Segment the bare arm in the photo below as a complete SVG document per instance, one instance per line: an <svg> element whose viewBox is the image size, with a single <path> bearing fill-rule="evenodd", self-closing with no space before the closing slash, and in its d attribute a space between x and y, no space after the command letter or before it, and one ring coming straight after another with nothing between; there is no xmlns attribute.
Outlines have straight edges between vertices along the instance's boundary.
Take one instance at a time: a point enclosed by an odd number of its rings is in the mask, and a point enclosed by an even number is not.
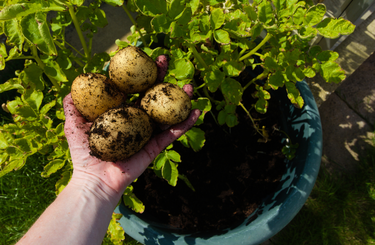
<svg viewBox="0 0 375 245"><path fill-rule="evenodd" d="M141 151L126 160L117 162L104 162L89 155L88 137L86 133L92 124L87 122L76 109L69 94L64 100L64 109L66 117L65 128L65 134L68 141L74 168L71 181L17 244L70 244L101 244L107 230L113 211L127 186L142 173L158 154L167 146L193 126L200 114L199 110L193 110L187 120L164 131L150 140Z"/></svg>

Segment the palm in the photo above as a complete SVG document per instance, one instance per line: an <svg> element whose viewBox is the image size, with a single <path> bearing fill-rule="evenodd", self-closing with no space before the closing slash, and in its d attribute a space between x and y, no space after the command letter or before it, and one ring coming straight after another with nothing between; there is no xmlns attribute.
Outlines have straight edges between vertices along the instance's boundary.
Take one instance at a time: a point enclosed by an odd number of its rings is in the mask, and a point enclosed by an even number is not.
<svg viewBox="0 0 375 245"><path fill-rule="evenodd" d="M87 122L74 106L70 93L64 100L64 109L66 117L65 128L65 132L69 145L73 163L75 174L84 175L98 178L110 187L118 192L124 191L127 185L128 185L141 174L158 154L162 150L189 129L193 126L200 114L199 110L193 110L188 119L184 122L174 126L170 129L165 131L153 138L137 153L131 157L123 161L119 161L115 163L102 161L99 159L90 155L87 131L88 132L92 123Z"/></svg>

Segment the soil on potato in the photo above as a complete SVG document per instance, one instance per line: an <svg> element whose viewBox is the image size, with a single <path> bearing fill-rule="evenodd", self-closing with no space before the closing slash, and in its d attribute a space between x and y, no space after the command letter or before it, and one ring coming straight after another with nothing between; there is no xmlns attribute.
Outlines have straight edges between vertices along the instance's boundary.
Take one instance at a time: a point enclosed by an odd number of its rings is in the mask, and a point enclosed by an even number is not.
<svg viewBox="0 0 375 245"><path fill-rule="evenodd" d="M205 133L206 140L205 145L201 151L194 153L192 149L187 149L178 142L174 143L173 149L180 153L182 160L178 165L178 171L187 177L195 189L194 193L180 178L176 187L172 187L164 180L156 176L152 170L145 171L133 185L135 194L144 203L146 208L144 213L152 216L158 221L176 228L180 228L187 232L214 230L223 229L241 222L255 210L263 198L275 190L282 175L285 171L284 157L282 153L281 134L277 131L272 130L273 126L277 127L279 118L277 101L271 99L267 114L263 115L251 110L252 118L261 118L260 125L267 127L270 140L266 143L258 143L260 137L255 131L250 120L241 108L237 109L240 124L230 129L216 124L210 113L206 114L204 125L199 126ZM249 88L243 96L244 104L250 109L250 105L255 103Z"/></svg>

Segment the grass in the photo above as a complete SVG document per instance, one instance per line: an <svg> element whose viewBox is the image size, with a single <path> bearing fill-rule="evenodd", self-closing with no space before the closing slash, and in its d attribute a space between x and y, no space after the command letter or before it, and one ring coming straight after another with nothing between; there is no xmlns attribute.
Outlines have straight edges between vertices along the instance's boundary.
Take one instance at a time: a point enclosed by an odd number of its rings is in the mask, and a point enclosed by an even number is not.
<svg viewBox="0 0 375 245"><path fill-rule="evenodd" d="M315 185L311 194L305 205L291 223L273 238L271 240L273 244L280 245L286 244L291 245L310 245L354 245L375 244L375 147L369 150L368 156L363 156L359 164L358 172L349 174L330 174L322 167Z"/></svg>
<svg viewBox="0 0 375 245"><path fill-rule="evenodd" d="M48 160L42 155L36 154L28 158L26 165L21 170L12 172L0 178L0 244L14 244L22 237L36 220L56 197L55 192L55 183L61 176L57 173L48 178L41 177L41 173ZM124 244L131 245L140 244L127 235ZM107 236L102 244L113 244Z"/></svg>

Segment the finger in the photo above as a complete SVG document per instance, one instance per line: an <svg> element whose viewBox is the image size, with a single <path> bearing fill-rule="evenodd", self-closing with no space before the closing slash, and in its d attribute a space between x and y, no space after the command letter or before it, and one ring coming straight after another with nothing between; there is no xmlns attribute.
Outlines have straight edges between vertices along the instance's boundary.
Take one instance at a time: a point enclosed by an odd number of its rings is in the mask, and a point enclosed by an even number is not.
<svg viewBox="0 0 375 245"><path fill-rule="evenodd" d="M88 147L88 136L87 132L88 132L90 128L92 123L88 123L87 121L75 107L70 93L64 98L63 102L65 117L65 124L64 129L65 135L68 141L69 146L73 149L77 147L84 148Z"/></svg>
<svg viewBox="0 0 375 245"><path fill-rule="evenodd" d="M125 172L127 176L131 182L127 184L129 184L135 179L139 177L160 152L173 142L180 137L194 125L201 113L198 109L194 109L190 114L187 120L181 123L174 125L170 129L163 132L153 138L137 153L128 159L124 161L117 162Z"/></svg>
<svg viewBox="0 0 375 245"><path fill-rule="evenodd" d="M73 100L71 96L71 93L70 93L64 98L63 102L64 112L66 120L66 122L72 123L75 124L79 124L87 122L87 121L77 109L74 104Z"/></svg>
<svg viewBox="0 0 375 245"><path fill-rule="evenodd" d="M189 94L189 98L192 99L194 94L194 90L193 85L189 84L185 84L182 88L185 92L185 94L186 92L188 96Z"/></svg>
<svg viewBox="0 0 375 245"><path fill-rule="evenodd" d="M163 82L163 81L168 69L168 56L164 55L161 55L156 58L155 62L157 66L158 74L156 82L157 83Z"/></svg>

